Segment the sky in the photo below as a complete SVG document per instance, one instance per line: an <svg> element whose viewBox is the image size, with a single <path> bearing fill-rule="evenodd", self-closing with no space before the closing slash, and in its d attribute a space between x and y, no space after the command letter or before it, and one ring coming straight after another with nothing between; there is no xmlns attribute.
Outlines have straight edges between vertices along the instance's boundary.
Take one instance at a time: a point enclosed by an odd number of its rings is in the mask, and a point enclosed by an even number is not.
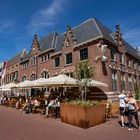
<svg viewBox="0 0 140 140"><path fill-rule="evenodd" d="M0 62L4 61L9 59L25 48L28 52L31 47L34 34L37 33L39 39L42 37L47 36L50 32L55 31L61 33L65 31L68 24L72 27L76 26L81 23L90 18L94 17L96 18L113 31L115 31L115 25L118 24L120 25L122 34L124 39L128 42L134 47L140 47L140 0L74 0L17 0L1 0L0 7Z"/></svg>

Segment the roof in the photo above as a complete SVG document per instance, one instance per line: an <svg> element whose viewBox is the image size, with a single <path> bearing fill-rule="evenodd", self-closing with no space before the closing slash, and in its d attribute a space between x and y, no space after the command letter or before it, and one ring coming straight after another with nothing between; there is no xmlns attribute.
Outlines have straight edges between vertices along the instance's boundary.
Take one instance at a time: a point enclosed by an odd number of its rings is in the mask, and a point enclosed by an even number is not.
<svg viewBox="0 0 140 140"><path fill-rule="evenodd" d="M115 43L111 34L112 34L112 31L96 19L94 18L92 18L88 20L73 28L72 27L72 31L75 37L76 41L76 45L77 45L84 42L89 40L98 38L99 37L104 37L104 36L106 37ZM64 32L64 33L56 37L55 49L56 52L61 50L61 49L66 32Z"/></svg>
<svg viewBox="0 0 140 140"><path fill-rule="evenodd" d="M127 42L123 40L124 46L125 44L125 49L127 53L140 60L140 55L138 51L139 50L137 50L134 48Z"/></svg>
<svg viewBox="0 0 140 140"><path fill-rule="evenodd" d="M18 53L8 61L7 67L8 67L15 64L19 62L20 59L25 57L27 54L27 53L26 49L23 49L22 51Z"/></svg>
<svg viewBox="0 0 140 140"><path fill-rule="evenodd" d="M40 51L43 51L47 49L55 47L54 46L55 40L57 35L59 35L55 32L51 33L47 36L42 38L41 38L39 42L40 46Z"/></svg>
<svg viewBox="0 0 140 140"><path fill-rule="evenodd" d="M26 54L23 58L22 57L20 63L21 61L21 63L29 60L30 53Z"/></svg>
<svg viewBox="0 0 140 140"><path fill-rule="evenodd" d="M107 27L95 18L92 18L88 20L73 28L72 27L72 31L75 37L76 41L76 45L77 45L81 43L85 42L89 40L98 38L103 37L104 37L111 41L115 44L117 45L115 41L114 40L114 32L113 32ZM139 52L128 43L125 40L124 43L126 48L126 52L133 56L134 57L140 60L140 52ZM65 37L66 32L64 32L64 33L56 37L55 50L55 52L60 51L62 47L63 41Z"/></svg>
<svg viewBox="0 0 140 140"><path fill-rule="evenodd" d="M88 42L90 40L94 40L98 38L105 38L112 42L113 43L117 45L115 41L114 40L114 32L113 32L107 27L95 18L90 18L92 19L89 19L75 27L71 29L73 33L74 37L76 40L76 46L85 42ZM55 53L56 53L62 50L63 42L65 38L66 32L63 32L63 33L59 35L55 32L53 32L51 33L45 37L41 38L39 42L40 52L44 53L46 50L51 49L49 48L55 49ZM140 57L137 50L135 49L129 44L125 41L124 42L126 48L126 52L131 55L138 59L140 59ZM29 59L29 54L24 58L23 58L21 62L26 61Z"/></svg>

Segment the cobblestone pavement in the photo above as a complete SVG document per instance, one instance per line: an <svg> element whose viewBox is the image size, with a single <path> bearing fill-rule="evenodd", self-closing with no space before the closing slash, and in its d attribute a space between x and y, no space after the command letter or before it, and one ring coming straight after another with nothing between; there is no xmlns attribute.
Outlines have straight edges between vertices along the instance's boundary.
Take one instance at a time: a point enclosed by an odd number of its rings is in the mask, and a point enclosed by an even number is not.
<svg viewBox="0 0 140 140"><path fill-rule="evenodd" d="M133 131L128 131L127 128L121 128L118 122L119 119L112 119L103 124L87 129L83 129L70 125L61 122L60 119L54 119L50 118L44 119L43 115L35 114L31 115L27 114L24 114L20 111L13 108L5 107L0 106L0 140L134 140L139 140L140 138L140 130L136 129L135 127Z"/></svg>

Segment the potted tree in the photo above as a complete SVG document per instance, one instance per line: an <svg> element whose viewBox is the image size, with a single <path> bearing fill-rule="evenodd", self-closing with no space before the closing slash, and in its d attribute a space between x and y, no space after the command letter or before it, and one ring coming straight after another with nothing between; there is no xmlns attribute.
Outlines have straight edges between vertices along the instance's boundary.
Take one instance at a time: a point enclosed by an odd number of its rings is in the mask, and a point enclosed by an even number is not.
<svg viewBox="0 0 140 140"><path fill-rule="evenodd" d="M88 61L80 61L76 66L76 70L75 77L80 81L83 79L85 79L82 83L81 85L81 82L79 82L80 91L82 88L82 94L81 92L82 100L74 100L69 102L65 102L61 104L60 109L61 117L61 121L66 123L81 127L82 128L88 128L104 122L105 120L105 105L100 103L96 101L91 101L87 100L87 86L89 81L90 83L90 79L94 76L94 67L93 69Z"/></svg>
<svg viewBox="0 0 140 140"><path fill-rule="evenodd" d="M135 98L137 102L139 109L140 112L140 90L137 83L135 83L134 88L135 94Z"/></svg>

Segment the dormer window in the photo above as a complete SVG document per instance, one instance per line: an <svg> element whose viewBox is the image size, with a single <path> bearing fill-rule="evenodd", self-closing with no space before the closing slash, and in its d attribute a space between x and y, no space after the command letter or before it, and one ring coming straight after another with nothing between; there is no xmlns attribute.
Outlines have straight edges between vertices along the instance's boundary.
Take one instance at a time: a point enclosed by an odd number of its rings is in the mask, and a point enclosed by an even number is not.
<svg viewBox="0 0 140 140"><path fill-rule="evenodd" d="M22 64L22 69L24 69L28 67L28 63L27 62Z"/></svg>
<svg viewBox="0 0 140 140"><path fill-rule="evenodd" d="M36 64L36 57L31 57L30 60L30 66L32 66Z"/></svg>

